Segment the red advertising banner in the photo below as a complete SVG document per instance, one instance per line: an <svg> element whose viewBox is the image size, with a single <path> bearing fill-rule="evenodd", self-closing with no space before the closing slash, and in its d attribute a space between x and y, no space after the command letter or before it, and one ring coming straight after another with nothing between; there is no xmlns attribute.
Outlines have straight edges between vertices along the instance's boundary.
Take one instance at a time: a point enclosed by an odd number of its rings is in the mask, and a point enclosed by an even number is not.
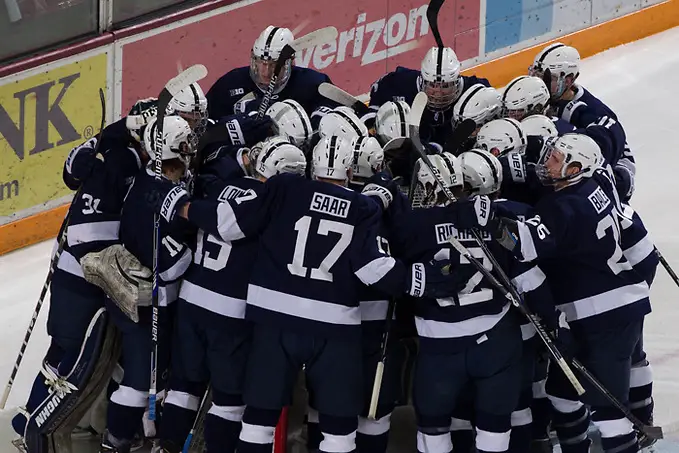
<svg viewBox="0 0 679 453"><path fill-rule="evenodd" d="M298 37L316 29L333 25L339 30L337 41L302 52L296 56L296 65L314 68L328 74L335 84L352 93L358 94L367 92L373 82L399 65L418 69L425 51L435 43L426 17L427 0L354 0L311 2L304 0L255 0L200 21L159 32L155 31L141 33L137 41L123 45L122 112L127 112L135 100L157 94L167 80L177 74L178 68L200 63L206 65L209 75L201 84L206 92L214 81L232 68L248 65L252 45L257 36L269 25L289 27ZM479 26L480 0L457 0L445 2L439 17L439 23L445 44L454 48L461 61L479 56Z"/></svg>

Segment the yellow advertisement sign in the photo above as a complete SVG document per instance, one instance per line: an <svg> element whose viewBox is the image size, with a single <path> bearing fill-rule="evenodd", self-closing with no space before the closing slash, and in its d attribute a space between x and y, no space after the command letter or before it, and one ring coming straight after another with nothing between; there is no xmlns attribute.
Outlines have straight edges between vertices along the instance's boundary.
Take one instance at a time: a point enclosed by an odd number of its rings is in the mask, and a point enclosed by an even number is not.
<svg viewBox="0 0 679 453"><path fill-rule="evenodd" d="M33 76L0 86L0 218L17 212L64 196L70 193L62 181L62 171L65 158L73 147L99 132L102 115L99 89L106 87L107 57L105 53L53 69Z"/></svg>

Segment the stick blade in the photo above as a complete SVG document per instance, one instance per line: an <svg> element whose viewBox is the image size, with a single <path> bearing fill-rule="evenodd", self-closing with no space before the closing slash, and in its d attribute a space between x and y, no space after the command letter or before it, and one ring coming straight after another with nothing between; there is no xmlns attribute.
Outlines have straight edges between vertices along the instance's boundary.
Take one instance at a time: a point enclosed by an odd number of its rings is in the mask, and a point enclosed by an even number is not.
<svg viewBox="0 0 679 453"><path fill-rule="evenodd" d="M178 75L166 83L165 88L172 97L176 96L180 91L193 83L197 82L207 76L207 70L205 66L201 64L197 64L188 68Z"/></svg>
<svg viewBox="0 0 679 453"><path fill-rule="evenodd" d="M351 108L357 112L360 117L370 112L370 108L368 106L352 95L344 90L330 83L324 82L319 85L318 91L320 95L324 97L340 104Z"/></svg>
<svg viewBox="0 0 679 453"><path fill-rule="evenodd" d="M292 44L293 50L303 50L312 47L324 44L331 41L335 41L338 37L339 34L337 28L333 26L328 26L311 32L294 40Z"/></svg>
<svg viewBox="0 0 679 453"><path fill-rule="evenodd" d="M656 440L662 439L664 438L664 434L661 426L646 426L643 430L644 434L648 436L650 438Z"/></svg>
<svg viewBox="0 0 679 453"><path fill-rule="evenodd" d="M409 125L419 128L420 122L425 109L427 105L428 99L427 95L423 92L419 92L416 96L412 104L410 114L408 120Z"/></svg>

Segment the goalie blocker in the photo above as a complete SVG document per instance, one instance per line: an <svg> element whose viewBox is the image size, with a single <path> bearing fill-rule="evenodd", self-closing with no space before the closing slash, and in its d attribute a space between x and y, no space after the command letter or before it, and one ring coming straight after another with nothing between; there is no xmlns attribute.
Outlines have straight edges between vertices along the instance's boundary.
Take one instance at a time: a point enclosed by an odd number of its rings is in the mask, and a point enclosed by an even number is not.
<svg viewBox="0 0 679 453"><path fill-rule="evenodd" d="M19 449L28 453L69 453L71 449L71 433L110 380L120 352L121 345L120 336L114 327L108 320L106 309L102 308L96 312L89 325L77 359L71 363L62 362L56 370L45 364L38 379L45 379L48 385L46 394L35 410L28 414L23 439L13 442Z"/></svg>

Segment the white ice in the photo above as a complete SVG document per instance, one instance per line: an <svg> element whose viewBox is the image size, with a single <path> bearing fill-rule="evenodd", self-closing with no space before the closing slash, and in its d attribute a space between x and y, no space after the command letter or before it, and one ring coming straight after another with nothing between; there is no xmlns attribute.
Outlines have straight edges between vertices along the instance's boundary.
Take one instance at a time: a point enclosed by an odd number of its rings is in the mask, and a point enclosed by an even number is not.
<svg viewBox="0 0 679 453"><path fill-rule="evenodd" d="M659 249L675 270L679 271L679 223L677 196L679 189L679 168L673 166L676 161L673 152L679 153L678 90L676 82L679 71L679 27L648 38L604 52L582 62L580 82L615 111L626 130L628 140L637 160L636 192L631 203L643 218ZM655 422L665 428L666 436L674 440L661 447L663 451L679 451L674 441L679 440L679 289L660 266L652 291L653 313L645 320L645 347L654 371ZM4 386L11 371L47 272L52 240L0 257L0 385ZM12 451L8 441L13 437L8 421L16 406L23 404L48 343L45 327L48 305L46 301L41 313L5 411L0 416L0 451Z"/></svg>

